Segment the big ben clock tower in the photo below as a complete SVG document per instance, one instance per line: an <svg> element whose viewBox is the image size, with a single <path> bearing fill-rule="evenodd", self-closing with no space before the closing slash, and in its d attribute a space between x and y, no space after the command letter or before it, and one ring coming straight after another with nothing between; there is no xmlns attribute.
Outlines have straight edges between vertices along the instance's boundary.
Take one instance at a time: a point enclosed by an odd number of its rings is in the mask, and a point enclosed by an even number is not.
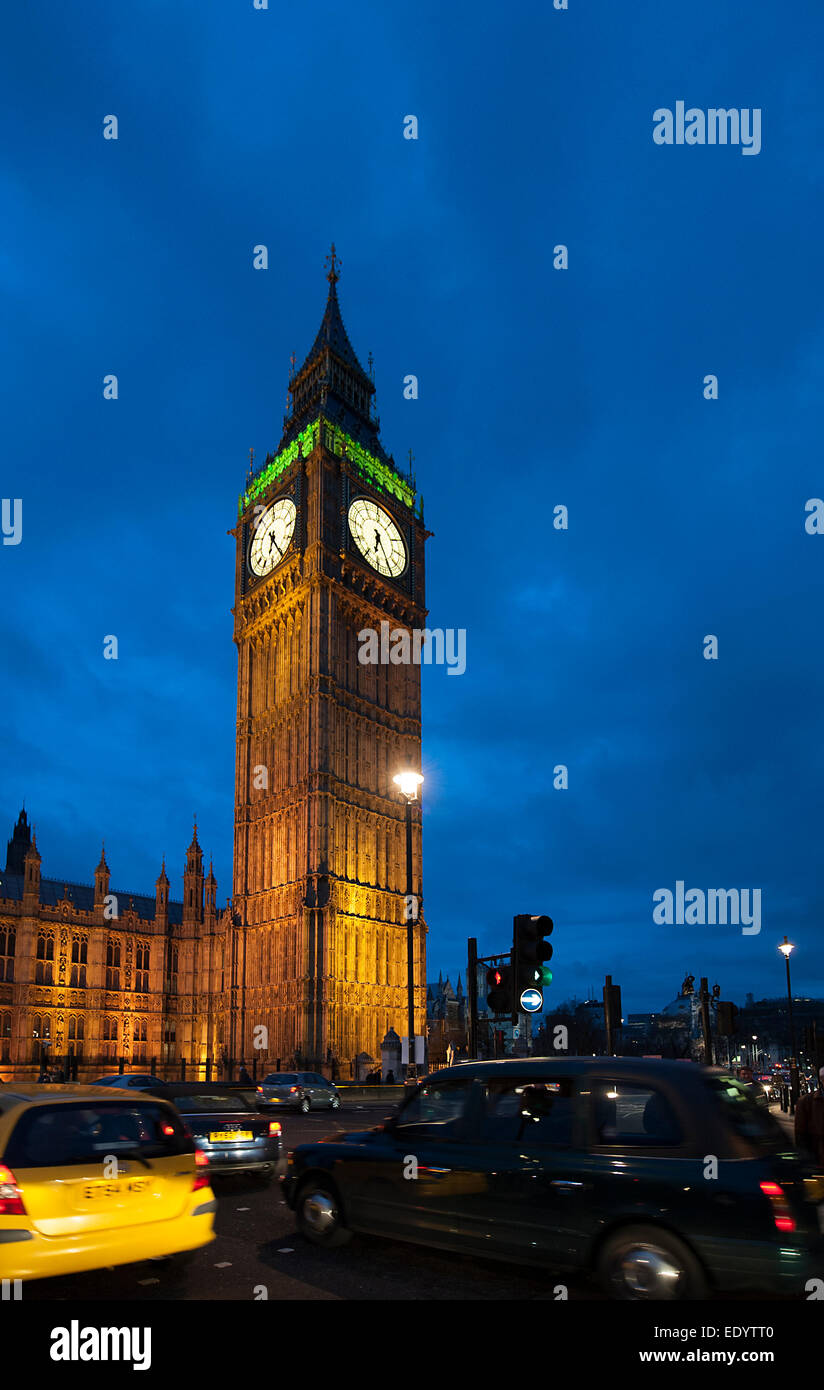
<svg viewBox="0 0 824 1390"><path fill-rule="evenodd" d="M389 1027L406 1034L407 960L405 806L391 780L398 770L421 767L420 665L363 663L363 630L421 629L425 626L424 547L427 534L413 486L383 448L371 405L375 387L355 355L343 325L337 295L339 265L333 247L329 262L329 294L320 330L304 363L289 379L290 407L278 449L247 482L236 527L235 638L238 654L233 921L229 1049L236 1058L258 1056L266 1069L316 1069L334 1060L345 1078L360 1053L379 1059L379 1045ZM421 911L415 926L415 1032L424 1032L426 929ZM413 841L413 890L421 901L421 824L416 818Z"/></svg>

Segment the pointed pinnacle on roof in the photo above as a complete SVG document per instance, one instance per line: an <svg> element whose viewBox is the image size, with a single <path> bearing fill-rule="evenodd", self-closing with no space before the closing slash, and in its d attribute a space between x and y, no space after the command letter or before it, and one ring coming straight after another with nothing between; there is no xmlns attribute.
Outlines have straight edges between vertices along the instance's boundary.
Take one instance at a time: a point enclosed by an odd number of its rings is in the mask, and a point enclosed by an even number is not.
<svg viewBox="0 0 824 1390"><path fill-rule="evenodd" d="M329 271L326 277L332 286L336 284L340 277L339 270L342 264L336 254L336 249L333 241L331 244L330 254L326 257L324 264L330 266Z"/></svg>

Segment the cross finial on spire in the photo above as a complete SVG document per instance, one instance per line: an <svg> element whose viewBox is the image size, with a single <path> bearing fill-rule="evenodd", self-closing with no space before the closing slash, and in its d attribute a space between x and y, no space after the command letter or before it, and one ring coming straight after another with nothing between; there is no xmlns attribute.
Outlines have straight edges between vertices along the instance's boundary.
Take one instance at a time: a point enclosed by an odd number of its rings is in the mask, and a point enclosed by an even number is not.
<svg viewBox="0 0 824 1390"><path fill-rule="evenodd" d="M342 264L336 254L334 241L331 245L330 253L325 260L325 264L330 267L327 275L330 285L334 286L340 277L339 271Z"/></svg>
<svg viewBox="0 0 824 1390"><path fill-rule="evenodd" d="M374 382L374 361L371 349L368 356L368 366L370 378Z"/></svg>
<svg viewBox="0 0 824 1390"><path fill-rule="evenodd" d="M254 470L254 449L250 447L249 454L249 462L248 477L251 478Z"/></svg>

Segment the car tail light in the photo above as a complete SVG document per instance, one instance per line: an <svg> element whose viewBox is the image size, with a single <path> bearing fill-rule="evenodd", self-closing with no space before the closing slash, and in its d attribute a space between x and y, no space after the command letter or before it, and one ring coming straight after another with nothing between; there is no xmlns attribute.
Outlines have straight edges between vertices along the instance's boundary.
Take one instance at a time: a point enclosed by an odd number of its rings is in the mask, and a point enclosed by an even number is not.
<svg viewBox="0 0 824 1390"><path fill-rule="evenodd" d="M208 1186L209 1181L208 1170L209 1161L206 1153L200 1149L195 1149L195 1160L196 1170L192 1187L193 1192Z"/></svg>
<svg viewBox="0 0 824 1390"><path fill-rule="evenodd" d="M257 1093L262 1094L263 1092L263 1087L261 1086L256 1087Z"/></svg>
<svg viewBox="0 0 824 1390"><path fill-rule="evenodd" d="M18 1186L14 1175L8 1167L0 1164L0 1215L22 1216L27 1214L23 1203L21 1190Z"/></svg>
<svg viewBox="0 0 824 1390"><path fill-rule="evenodd" d="M765 1196L769 1199L772 1207L774 1223L777 1230L786 1233L795 1231L796 1225L785 1193L779 1184L771 1181L761 1181L760 1187Z"/></svg>
<svg viewBox="0 0 824 1390"><path fill-rule="evenodd" d="M164 1123L162 1126L162 1132L165 1137L172 1137L175 1133L175 1129L173 1125L169 1123Z"/></svg>
<svg viewBox="0 0 824 1390"><path fill-rule="evenodd" d="M290 1089L290 1093L297 1093L299 1088L296 1086L291 1086Z"/></svg>
<svg viewBox="0 0 824 1390"><path fill-rule="evenodd" d="M280 1122L274 1121L269 1122L269 1129L268 1131L270 1136L280 1135L282 1131L282 1127Z"/></svg>

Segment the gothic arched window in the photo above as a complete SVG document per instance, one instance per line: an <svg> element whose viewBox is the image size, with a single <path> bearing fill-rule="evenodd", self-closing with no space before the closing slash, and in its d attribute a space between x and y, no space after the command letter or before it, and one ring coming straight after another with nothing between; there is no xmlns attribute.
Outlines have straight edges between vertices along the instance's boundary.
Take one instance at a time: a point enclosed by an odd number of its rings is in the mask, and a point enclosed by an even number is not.
<svg viewBox="0 0 824 1390"><path fill-rule="evenodd" d="M15 928L9 926L0 928L0 982L12 982L14 978Z"/></svg>
<svg viewBox="0 0 824 1390"><path fill-rule="evenodd" d="M106 989L112 991L119 991L120 985L121 943L116 938L110 937L107 940L106 969Z"/></svg>
<svg viewBox="0 0 824 1390"><path fill-rule="evenodd" d="M53 935L41 931L38 936L36 961L35 978L36 983L49 985L53 984L54 939Z"/></svg>

